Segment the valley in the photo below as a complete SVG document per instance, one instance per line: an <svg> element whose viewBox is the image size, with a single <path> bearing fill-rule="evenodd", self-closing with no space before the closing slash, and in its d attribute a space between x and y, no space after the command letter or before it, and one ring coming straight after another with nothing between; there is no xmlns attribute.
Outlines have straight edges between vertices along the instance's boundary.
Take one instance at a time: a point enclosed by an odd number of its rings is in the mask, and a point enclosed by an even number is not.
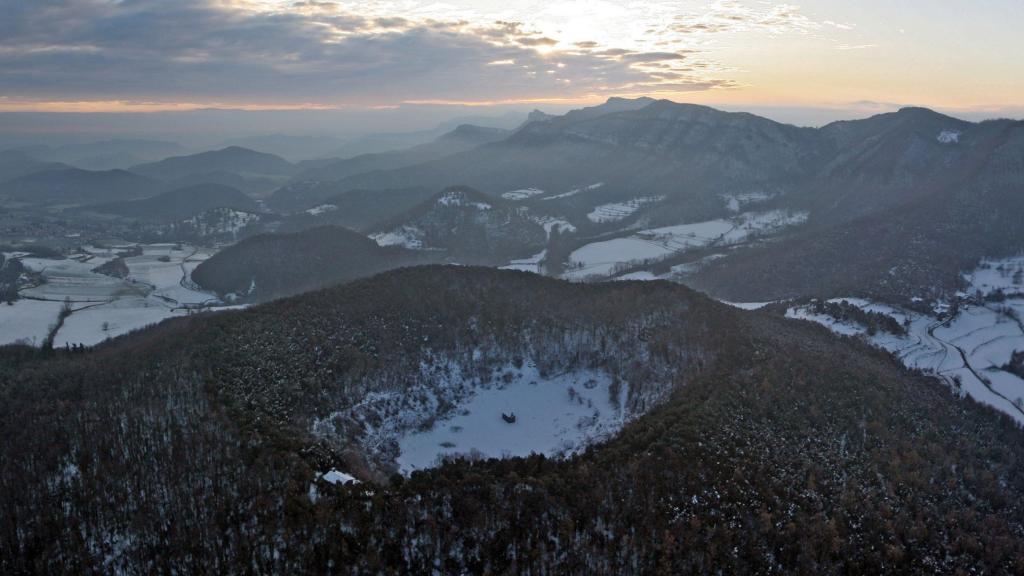
<svg viewBox="0 0 1024 576"><path fill-rule="evenodd" d="M53 347L89 346L169 318L225 306L215 295L199 290L191 280L191 273L199 263L210 256L210 251L187 245L157 244L149 245L85 246L75 253L59 259L24 256L19 258L26 271L26 284L18 292L18 299L5 306L0 316L0 334L4 344L25 343L39 346L49 339ZM119 262L124 272L102 273L102 267ZM16 258L18 254L4 254Z"/></svg>
<svg viewBox="0 0 1024 576"><path fill-rule="evenodd" d="M0 349L0 538L0 569L137 574L145 572L323 572L325 559L344 573L711 573L904 573L1016 573L1024 569L1024 283L1024 196L1024 122L968 122L916 107L811 129L669 100L613 98L561 114L530 113L518 126L495 128L462 123L407 138L411 146L338 157L294 159L236 146L134 161L105 159L100 170L60 164L78 154L0 152Z"/></svg>
<svg viewBox="0 0 1024 576"><path fill-rule="evenodd" d="M907 366L941 378L953 389L983 404L991 406L1024 425L1024 379L1008 369L1015 352L1024 349L1024 325L1020 320L1024 311L1024 284L1017 273L1024 263L1020 257L996 261L987 261L968 277L970 292L962 294L952 305L940 303L930 312L914 311L857 298L834 298L828 302L844 302L864 312L881 314L894 320L896 325L904 327L905 333L894 334L884 330L873 330L852 318L837 318L833 315L817 312L812 304L787 308L785 316L820 323L838 334L863 338L868 342L892 353Z"/></svg>

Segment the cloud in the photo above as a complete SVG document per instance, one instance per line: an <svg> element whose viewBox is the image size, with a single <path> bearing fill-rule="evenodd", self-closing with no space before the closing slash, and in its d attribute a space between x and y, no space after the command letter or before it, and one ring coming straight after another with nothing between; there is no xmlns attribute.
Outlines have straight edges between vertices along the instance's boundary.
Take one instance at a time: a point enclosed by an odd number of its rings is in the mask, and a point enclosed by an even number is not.
<svg viewBox="0 0 1024 576"><path fill-rule="evenodd" d="M628 53L623 55L621 59L631 62L661 62L675 60L681 60L687 58L684 54L673 52L643 52L641 53Z"/></svg>
<svg viewBox="0 0 1024 576"><path fill-rule="evenodd" d="M654 86L668 78L653 75L644 65L685 58L678 52L641 52L602 46L592 41L571 42L559 51L560 40L512 21L475 22L351 13L343 3L306 1L273 6L248 0L51 0L41 1L0 0L0 98L21 102L128 101L180 103L203 102L258 106L345 106L386 105L412 100L501 100L583 96L608 93L634 86ZM672 77L672 85L700 89L721 85L706 78L687 76L688 80Z"/></svg>
<svg viewBox="0 0 1024 576"><path fill-rule="evenodd" d="M715 34L760 31L778 35L795 33L806 34L819 29L826 25L845 30L853 29L851 24L840 24L830 21L818 22L802 13L799 6L783 3L759 2L752 6L735 0L720 0L706 4L699 10L677 14L672 24L667 27L670 32L682 34Z"/></svg>
<svg viewBox="0 0 1024 576"><path fill-rule="evenodd" d="M552 46L557 45L560 41L547 37L524 37L516 40L516 42L524 46Z"/></svg>

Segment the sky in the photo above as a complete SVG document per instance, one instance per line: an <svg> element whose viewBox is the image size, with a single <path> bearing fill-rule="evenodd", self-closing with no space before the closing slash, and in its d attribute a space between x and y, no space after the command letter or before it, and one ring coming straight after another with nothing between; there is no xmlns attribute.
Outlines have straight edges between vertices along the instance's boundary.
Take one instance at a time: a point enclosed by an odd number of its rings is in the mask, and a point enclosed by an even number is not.
<svg viewBox="0 0 1024 576"><path fill-rule="evenodd" d="M25 129L27 114L162 114L217 109L298 114L302 118L353 118L359 113L384 120L385 128L430 123L441 117L536 108L558 111L621 96L644 95L753 111L797 124L816 125L831 119L863 116L908 105L927 106L967 118L1024 116L1024 35L1024 2L1017 0L818 0L797 4L760 0L659 1L603 0L304 0L0 0L0 132Z"/></svg>

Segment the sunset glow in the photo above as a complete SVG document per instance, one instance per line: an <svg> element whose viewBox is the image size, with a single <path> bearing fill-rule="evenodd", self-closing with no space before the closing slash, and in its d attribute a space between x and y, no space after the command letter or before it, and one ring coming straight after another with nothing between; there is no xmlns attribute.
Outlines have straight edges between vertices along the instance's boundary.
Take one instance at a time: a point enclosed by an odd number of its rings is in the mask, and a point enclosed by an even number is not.
<svg viewBox="0 0 1024 576"><path fill-rule="evenodd" d="M642 94L712 104L854 108L867 102L890 106L912 103L953 110L1016 114L1024 88L1024 65L1018 57L1022 42L1015 26L1024 19L1024 5L1012 0L996 0L972 4L969 10L953 2L847 2L824 0L807 5L748 0L650 2L569 0L561 2L458 0L442 3L414 0L358 2L297 2L282 0L187 0L175 3L81 0L51 5L43 19L36 3L8 2L0 47L0 112L142 112L224 108L248 110L330 109L428 103L484 106L552 102L581 105L616 95ZM126 31L114 40L102 32L115 25ZM919 19L921 9L936 17Z"/></svg>

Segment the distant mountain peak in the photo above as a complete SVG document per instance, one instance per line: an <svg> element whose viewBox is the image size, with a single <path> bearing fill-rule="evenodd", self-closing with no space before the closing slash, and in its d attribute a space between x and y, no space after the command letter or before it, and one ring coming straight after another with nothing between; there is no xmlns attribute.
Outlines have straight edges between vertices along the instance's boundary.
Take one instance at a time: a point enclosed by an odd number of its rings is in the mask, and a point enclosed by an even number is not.
<svg viewBox="0 0 1024 576"><path fill-rule="evenodd" d="M535 122L543 122L548 121L554 118L555 116L546 113L538 109L535 109L527 115L526 123Z"/></svg>
<svg viewBox="0 0 1024 576"><path fill-rule="evenodd" d="M613 96L606 100L605 104L624 104L628 103L635 104L649 104L658 100L650 97L645 97L629 98ZM667 102L669 100L661 100Z"/></svg>
<svg viewBox="0 0 1024 576"><path fill-rule="evenodd" d="M454 129L438 138L438 140L463 139L477 139L484 138L490 140L496 139L508 134L507 130L501 128L487 127L471 124L460 124Z"/></svg>

